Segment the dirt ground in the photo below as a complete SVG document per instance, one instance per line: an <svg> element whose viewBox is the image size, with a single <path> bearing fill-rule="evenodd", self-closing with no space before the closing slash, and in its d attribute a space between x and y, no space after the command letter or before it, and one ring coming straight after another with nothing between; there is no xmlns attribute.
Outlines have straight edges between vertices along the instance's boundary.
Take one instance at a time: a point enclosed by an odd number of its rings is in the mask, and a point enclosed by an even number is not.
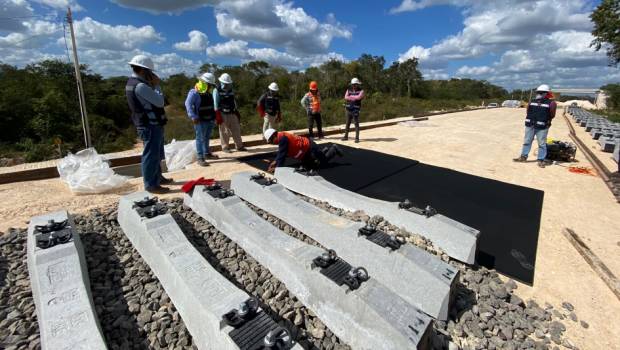
<svg viewBox="0 0 620 350"><path fill-rule="evenodd" d="M516 293L524 299L535 298L542 306L546 301L558 308L564 300L573 303L579 318L591 326L587 329L569 320L564 321L567 327L567 337L581 349L620 349L620 302L562 234L562 228L572 228L616 276L620 275L620 206L603 182L596 176L570 173L565 165L555 165L540 169L535 162L515 163L510 160L519 154L522 142L524 109L499 108L434 116L417 127L394 126L362 131L362 143L351 145L397 155L475 175L542 190L545 192L536 265L536 274L533 288L520 283ZM0 232L12 227L25 227L29 217L48 211L65 208L75 213L110 204L115 204L122 194L142 189L141 179L132 179L126 187L112 194L74 196L58 178L40 181L0 185L0 195L4 200L0 202ZM225 180L229 179L232 173L251 168L231 158L245 153L228 155L207 168L194 167L170 174L177 182L172 193L162 197L182 196L179 187L184 181L202 176ZM569 141L567 123L558 115L548 137ZM576 165L592 167L578 151ZM253 153L273 148L264 146L251 149ZM335 135L327 140L340 142ZM529 159L536 159L532 153Z"/></svg>

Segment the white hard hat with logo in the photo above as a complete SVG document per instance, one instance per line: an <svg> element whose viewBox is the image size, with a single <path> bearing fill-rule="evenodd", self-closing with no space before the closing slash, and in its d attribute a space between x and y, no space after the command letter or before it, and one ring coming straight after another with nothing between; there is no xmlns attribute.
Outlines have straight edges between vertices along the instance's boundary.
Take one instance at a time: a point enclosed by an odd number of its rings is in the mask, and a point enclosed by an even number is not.
<svg viewBox="0 0 620 350"><path fill-rule="evenodd" d="M268 86L269 90L274 91L279 91L279 87L278 86L275 82L273 82Z"/></svg>
<svg viewBox="0 0 620 350"><path fill-rule="evenodd" d="M148 69L152 71L154 70L154 64L152 60L148 57L145 55L135 55L128 64L132 66L137 66L139 67Z"/></svg>
<svg viewBox="0 0 620 350"><path fill-rule="evenodd" d="M361 85L361 81L357 78L353 78L351 81L350 85L351 83L351 85L356 84Z"/></svg>
<svg viewBox="0 0 620 350"><path fill-rule="evenodd" d="M223 73L219 78L218 80L222 83L225 84L232 84L233 82L232 78L231 77L228 73Z"/></svg>
<svg viewBox="0 0 620 350"><path fill-rule="evenodd" d="M273 135L276 131L275 129L269 128L264 133L264 137L266 141L270 141L269 140Z"/></svg>
<svg viewBox="0 0 620 350"><path fill-rule="evenodd" d="M548 92L550 91L550 87L546 84L543 84L539 86L536 90L536 91L543 92Z"/></svg>
<svg viewBox="0 0 620 350"><path fill-rule="evenodd" d="M212 73L208 72L203 74L198 78L202 81L206 83L213 84L215 84L215 77Z"/></svg>

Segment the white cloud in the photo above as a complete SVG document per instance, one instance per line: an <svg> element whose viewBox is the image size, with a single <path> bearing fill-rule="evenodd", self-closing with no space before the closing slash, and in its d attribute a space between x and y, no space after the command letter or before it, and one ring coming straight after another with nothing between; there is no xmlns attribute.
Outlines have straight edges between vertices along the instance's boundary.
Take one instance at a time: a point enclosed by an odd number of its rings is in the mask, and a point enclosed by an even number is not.
<svg viewBox="0 0 620 350"><path fill-rule="evenodd" d="M390 13L397 13L413 11L419 10L428 7L440 5L449 5L462 6L467 3L469 3L472 1L462 0L422 0L418 1L414 0L403 0L401 4L397 7L390 10Z"/></svg>
<svg viewBox="0 0 620 350"><path fill-rule="evenodd" d="M200 7L217 5L221 0L153 0L146 1L142 0L110 0L121 6L143 10L156 14L169 13L179 14L184 11L198 8Z"/></svg>
<svg viewBox="0 0 620 350"><path fill-rule="evenodd" d="M0 17L4 19L0 21L0 31L22 31L26 30L24 23L25 17L33 15L33 10L26 0L3 0L0 6Z"/></svg>
<svg viewBox="0 0 620 350"><path fill-rule="evenodd" d="M119 50L120 51L127 51L135 49L148 43L158 43L165 40L161 34L156 32L156 30L150 25L140 27L136 27L131 25L118 25L114 26L96 21L89 17L83 19L75 22L76 39L78 48Z"/></svg>
<svg viewBox="0 0 620 350"><path fill-rule="evenodd" d="M91 69L105 76L124 76L130 74L130 66L127 64L134 55L143 54L149 56L153 61L155 65L155 70L157 74L163 77L183 72L189 75L196 75L201 63L183 57L175 53L154 54L140 50L124 51L120 51L101 49L88 49L79 51L80 57L80 63L89 65Z"/></svg>
<svg viewBox="0 0 620 350"><path fill-rule="evenodd" d="M352 31L336 21L333 15L328 16L327 21L322 23L313 17L308 15L301 7L293 7L293 3L286 3L279 0L236 0L222 3L216 10L217 29L220 35L229 38L266 44L284 48L292 54L310 54L325 53L334 38L351 38Z"/></svg>
<svg viewBox="0 0 620 350"><path fill-rule="evenodd" d="M60 35L58 32L63 28L59 24L45 21L35 20L36 21L26 22L23 23L25 30L24 32L13 32L5 36L0 36L0 47L5 48L10 48L31 49L45 46L52 42L51 38Z"/></svg>
<svg viewBox="0 0 620 350"><path fill-rule="evenodd" d="M71 7L72 11L81 11L85 9L75 1L69 0L33 0L36 2L46 6L54 8L54 9L65 10L69 7Z"/></svg>
<svg viewBox="0 0 620 350"><path fill-rule="evenodd" d="M224 43L219 43L213 46L207 47L207 55L213 58L223 57L238 58L248 58L248 44L246 41L238 40L231 40Z"/></svg>
<svg viewBox="0 0 620 350"><path fill-rule="evenodd" d="M174 44L174 48L178 50L185 51L197 52L206 50L208 43L208 39L207 35L197 30L193 30L188 33L189 41L183 42L179 42Z"/></svg>

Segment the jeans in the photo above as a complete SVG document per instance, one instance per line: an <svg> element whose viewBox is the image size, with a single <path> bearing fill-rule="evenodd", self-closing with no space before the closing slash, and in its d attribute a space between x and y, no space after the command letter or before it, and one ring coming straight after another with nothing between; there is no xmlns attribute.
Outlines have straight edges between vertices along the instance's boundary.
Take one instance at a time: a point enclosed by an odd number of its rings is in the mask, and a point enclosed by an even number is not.
<svg viewBox="0 0 620 350"><path fill-rule="evenodd" d="M197 158L200 160L204 160L206 155L210 153L209 148L209 143L215 123L215 121L211 120L207 121L201 120L198 124L194 124L194 127L196 135L196 148Z"/></svg>
<svg viewBox="0 0 620 350"><path fill-rule="evenodd" d="M307 114L308 119L308 123L309 137L312 138L314 137L313 130L314 123L316 122L318 133L318 137L321 138L325 135L323 135L322 126L322 120L320 112L315 113L309 112Z"/></svg>
<svg viewBox="0 0 620 350"><path fill-rule="evenodd" d="M352 111L350 110L346 110L346 116L347 118L345 130L345 138L348 138L351 122L354 122L355 130L355 139L359 141L359 110Z"/></svg>
<svg viewBox="0 0 620 350"><path fill-rule="evenodd" d="M546 158L547 150L547 137L549 128L541 129L537 129L533 127L526 127L524 141L522 150L521 155L527 157L530 151L534 137L536 136L539 148L537 160L543 160Z"/></svg>
<svg viewBox="0 0 620 350"><path fill-rule="evenodd" d="M158 187L162 176L161 163L163 151L164 138L163 131L163 127L159 125L149 125L147 126L138 128L137 131L139 136L143 142L144 146L141 161L141 169L143 177L145 190Z"/></svg>

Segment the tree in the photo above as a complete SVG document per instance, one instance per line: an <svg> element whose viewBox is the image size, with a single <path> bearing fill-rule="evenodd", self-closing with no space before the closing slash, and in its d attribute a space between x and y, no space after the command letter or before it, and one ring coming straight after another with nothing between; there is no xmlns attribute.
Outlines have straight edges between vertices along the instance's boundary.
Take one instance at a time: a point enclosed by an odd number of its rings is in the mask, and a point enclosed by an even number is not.
<svg viewBox="0 0 620 350"><path fill-rule="evenodd" d="M596 8L590 16L594 24L594 28L592 34L595 38L591 44L597 51L604 47L610 61L610 65L617 66L620 62L620 0L602 0L601 4Z"/></svg>

